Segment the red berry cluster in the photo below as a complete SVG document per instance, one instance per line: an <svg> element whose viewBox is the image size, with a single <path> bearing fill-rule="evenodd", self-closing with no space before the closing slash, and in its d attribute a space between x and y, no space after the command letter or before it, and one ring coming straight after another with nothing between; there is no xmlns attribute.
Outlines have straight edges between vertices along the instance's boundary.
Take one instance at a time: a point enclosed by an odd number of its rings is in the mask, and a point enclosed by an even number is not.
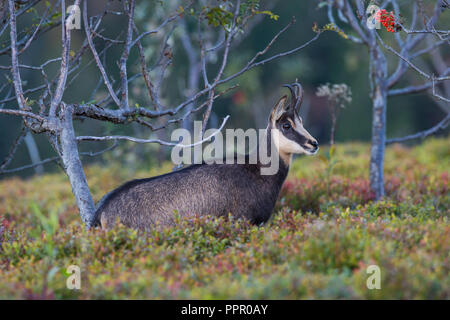
<svg viewBox="0 0 450 320"><path fill-rule="evenodd" d="M394 12L392 11L388 13L385 9L380 9L376 14L375 19L379 22L385 27L388 32L394 32L396 31L395 26L396 28Z"/></svg>

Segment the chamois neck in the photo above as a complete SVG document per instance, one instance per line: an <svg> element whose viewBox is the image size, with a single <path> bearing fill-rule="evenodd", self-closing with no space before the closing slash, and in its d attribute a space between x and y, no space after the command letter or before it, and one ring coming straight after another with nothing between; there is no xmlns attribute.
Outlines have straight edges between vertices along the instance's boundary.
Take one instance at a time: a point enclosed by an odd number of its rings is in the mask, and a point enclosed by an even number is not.
<svg viewBox="0 0 450 320"><path fill-rule="evenodd" d="M268 126L265 131L264 136L258 141L266 141L266 150L261 150L262 146L260 144L251 152L249 154L250 157L255 156L256 152L256 159L258 159L258 167L265 167L267 168L274 164L270 163L272 162L266 163L261 159L261 153L272 160L272 152L277 152L278 162L278 169L275 174L271 175L267 175L267 177L274 176L277 180L281 179L282 184L287 175L290 166L292 155L280 153L276 150L272 150L272 139L271 128Z"/></svg>

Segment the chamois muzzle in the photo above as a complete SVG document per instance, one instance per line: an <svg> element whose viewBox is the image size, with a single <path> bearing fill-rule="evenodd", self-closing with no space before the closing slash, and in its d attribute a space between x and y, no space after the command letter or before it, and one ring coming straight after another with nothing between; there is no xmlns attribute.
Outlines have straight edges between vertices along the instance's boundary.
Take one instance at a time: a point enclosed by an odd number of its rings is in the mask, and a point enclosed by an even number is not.
<svg viewBox="0 0 450 320"><path fill-rule="evenodd" d="M316 139L313 138L313 139L308 140L306 144L302 147L309 153L312 154L316 154L319 149L319 145Z"/></svg>

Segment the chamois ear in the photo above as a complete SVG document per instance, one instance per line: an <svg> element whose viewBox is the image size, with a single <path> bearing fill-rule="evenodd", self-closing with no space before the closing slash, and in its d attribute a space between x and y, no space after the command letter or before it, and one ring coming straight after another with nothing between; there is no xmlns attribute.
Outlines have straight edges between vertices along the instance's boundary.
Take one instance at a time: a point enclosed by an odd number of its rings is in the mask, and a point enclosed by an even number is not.
<svg viewBox="0 0 450 320"><path fill-rule="evenodd" d="M284 112L285 112L287 107L289 107L289 105L286 105L287 97L285 94L276 104L273 109L271 113L270 118L271 121L275 121L279 119Z"/></svg>

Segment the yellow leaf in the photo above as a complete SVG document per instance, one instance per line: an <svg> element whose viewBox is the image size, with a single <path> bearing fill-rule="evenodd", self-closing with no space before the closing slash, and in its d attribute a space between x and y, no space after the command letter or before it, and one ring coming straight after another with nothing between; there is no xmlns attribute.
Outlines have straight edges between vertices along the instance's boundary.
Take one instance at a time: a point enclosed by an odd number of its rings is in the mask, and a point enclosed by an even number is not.
<svg viewBox="0 0 450 320"><path fill-rule="evenodd" d="M335 151L335 145L332 145L329 150L329 154L330 158L332 158Z"/></svg>

